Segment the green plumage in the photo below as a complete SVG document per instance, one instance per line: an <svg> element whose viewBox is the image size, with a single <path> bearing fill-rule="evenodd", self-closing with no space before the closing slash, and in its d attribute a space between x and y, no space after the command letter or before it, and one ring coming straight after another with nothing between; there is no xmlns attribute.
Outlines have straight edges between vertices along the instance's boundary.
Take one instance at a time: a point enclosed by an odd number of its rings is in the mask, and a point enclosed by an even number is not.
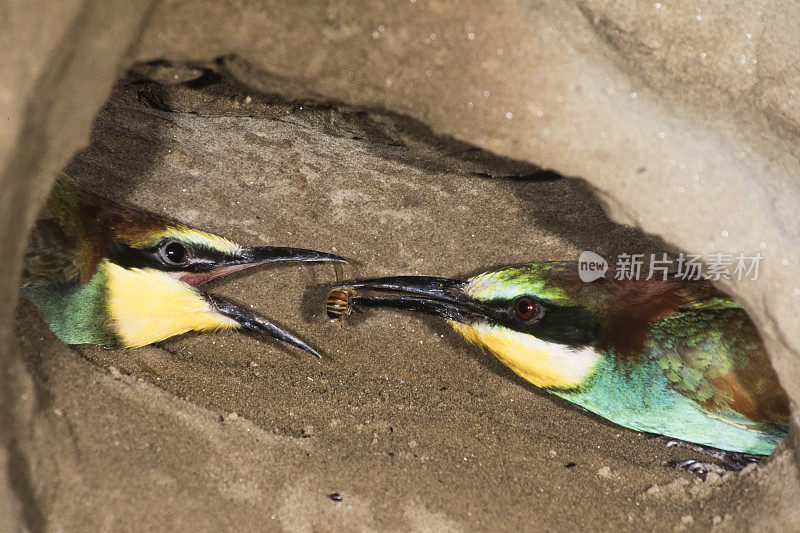
<svg viewBox="0 0 800 533"><path fill-rule="evenodd" d="M116 345L118 340L109 326L107 307L107 279L104 269L100 268L88 278L88 282L81 285L82 263L82 253L85 247L80 196L81 192L73 180L65 175L60 175L57 179L52 192L40 213L29 240L20 294L34 303L40 310L45 320L56 335L68 344L87 344Z"/></svg>
<svg viewBox="0 0 800 533"><path fill-rule="evenodd" d="M653 324L648 345L670 386L682 394L701 404L712 399L718 391L712 381L744 367L748 364L748 353L758 348L758 342L746 342L742 337L742 332L747 330L748 320L743 311L732 302L726 302L724 307L692 306L690 311L681 312Z"/></svg>
<svg viewBox="0 0 800 533"><path fill-rule="evenodd" d="M600 280L592 284L576 281L567 264L556 263L561 269L547 269L548 276L538 282L560 287L570 298L592 312L603 325L594 345L602 357L592 375L576 389L552 392L620 425L726 450L755 454L769 454L788 432L788 401L772 369L757 329L739 304L719 292L707 281L691 282L678 279L642 281Z"/></svg>
<svg viewBox="0 0 800 533"><path fill-rule="evenodd" d="M604 326L596 343L602 357L591 377L577 388L552 392L618 424L637 430L656 433L725 450L755 454L769 454L788 432L788 401L771 367L757 329L739 304L718 292L707 282L688 282L683 280L623 282L604 280L596 284L575 284L565 270L555 279L570 294L600 318ZM640 337L640 344L629 342Z"/></svg>
<svg viewBox="0 0 800 533"><path fill-rule="evenodd" d="M701 302L653 324L645 353L635 361L618 361L613 350L604 353L593 375L581 387L571 390L552 392L620 425L641 431L663 434L675 438L727 450L755 454L768 455L786 434L788 427L784 417L753 409L749 416L737 411L737 392L723 386L726 378L746 370L752 362L749 356L761 348L761 344L747 337L752 325L743 310L730 300L715 303ZM773 400L775 383L755 375L747 377L756 386L747 392L757 401Z"/></svg>
<svg viewBox="0 0 800 533"><path fill-rule="evenodd" d="M112 346L118 344L118 339L109 325L106 300L107 296L105 271L101 267L90 282L78 287L77 282L27 286L20 289L21 295L32 301L39 309L52 330L60 339L68 344L82 344L86 343Z"/></svg>

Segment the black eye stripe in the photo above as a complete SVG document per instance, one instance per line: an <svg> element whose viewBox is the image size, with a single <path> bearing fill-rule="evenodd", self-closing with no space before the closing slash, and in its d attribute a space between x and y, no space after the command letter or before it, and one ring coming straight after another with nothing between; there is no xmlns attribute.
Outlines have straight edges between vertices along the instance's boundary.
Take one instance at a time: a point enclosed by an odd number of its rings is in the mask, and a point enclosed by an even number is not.
<svg viewBox="0 0 800 533"><path fill-rule="evenodd" d="M562 306L546 300L541 299L533 295L522 295L512 299L499 299L480 302L481 307L487 318L507 328L537 337L544 340L574 347L593 345L601 336L601 327L599 319L589 310L580 306ZM517 312L517 306L523 298L533 303L535 308L531 316L527 319L520 317Z"/></svg>
<svg viewBox="0 0 800 533"><path fill-rule="evenodd" d="M135 248L116 240L109 247L108 257L110 261L125 268L152 268L164 271L176 271L199 272L209 271L215 265L231 259L229 255L219 251L175 241L163 241L155 246L144 248ZM163 252L164 246L173 243L177 243L186 249L186 257L182 263L174 263L165 259Z"/></svg>

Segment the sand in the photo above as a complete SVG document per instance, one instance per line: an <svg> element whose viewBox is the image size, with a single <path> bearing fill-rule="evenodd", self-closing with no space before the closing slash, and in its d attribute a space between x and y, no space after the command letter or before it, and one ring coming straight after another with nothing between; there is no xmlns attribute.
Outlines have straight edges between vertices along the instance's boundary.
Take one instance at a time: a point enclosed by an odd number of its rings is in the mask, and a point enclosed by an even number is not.
<svg viewBox="0 0 800 533"><path fill-rule="evenodd" d="M25 404L35 411L29 439L50 452L10 473L17 494L25 503L25 521L31 529L151 529L418 530L701 530L726 525L754 489L757 472L704 478L672 468L693 453L664 446L667 440L616 427L534 388L433 319L385 310L365 313L336 324L325 319L324 300L335 273L329 265L264 268L213 282L205 290L252 308L301 336L325 355L321 361L274 341L238 333L187 335L136 350L110 350L89 346L67 347L51 334L33 306L22 301L17 312L17 335L38 395ZM664 244L610 221L580 183L437 136L416 122L337 107L285 102L206 76L199 82L169 86L146 82L120 84L94 124L90 147L77 154L66 170L86 187L250 245L265 244L310 247L355 259L347 274L357 276L418 274L465 277L499 265L528 261L575 259L583 249L606 255L666 251Z"/></svg>

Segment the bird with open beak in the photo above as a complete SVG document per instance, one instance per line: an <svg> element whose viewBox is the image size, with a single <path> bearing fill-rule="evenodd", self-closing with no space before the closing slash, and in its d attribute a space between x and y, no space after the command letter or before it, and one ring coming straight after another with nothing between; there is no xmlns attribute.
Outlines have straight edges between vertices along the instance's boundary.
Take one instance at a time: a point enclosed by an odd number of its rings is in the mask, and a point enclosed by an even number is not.
<svg viewBox="0 0 800 533"><path fill-rule="evenodd" d="M244 247L224 238L185 225L141 209L105 198L81 188L68 176L60 175L32 233L27 253L21 293L38 307L53 332L67 344L92 344L123 347L139 347L191 331L241 329L271 336L300 348L318 357L318 353L294 335L246 309L199 291L198 286L216 278L247 268L268 263L345 261L342 257L313 250L266 246Z"/></svg>
<svg viewBox="0 0 800 533"><path fill-rule="evenodd" d="M672 443L714 456L728 469L737 469L772 452L788 431L789 403L771 366L758 331L743 309L707 281L690 281L677 278L642 280L597 279L589 284L580 280L576 262L546 262L510 267L478 275L466 281L436 277L406 276L350 281L334 286L328 301L328 315L334 318L359 308L384 307L414 311L443 318L466 340L489 352L527 381L613 422L631 429L673 437ZM690 460L678 465L694 471L720 471L714 464Z"/></svg>

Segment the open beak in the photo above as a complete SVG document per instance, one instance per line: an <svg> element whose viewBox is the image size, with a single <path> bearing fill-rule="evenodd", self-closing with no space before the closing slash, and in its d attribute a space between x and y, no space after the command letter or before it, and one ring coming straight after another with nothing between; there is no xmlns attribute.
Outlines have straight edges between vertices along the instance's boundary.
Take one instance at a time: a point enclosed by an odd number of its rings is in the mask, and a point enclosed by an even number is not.
<svg viewBox="0 0 800 533"><path fill-rule="evenodd" d="M259 316L245 309L211 296L207 296L210 302L219 313L230 318L239 324L243 329L261 334L267 335L297 347L313 355L318 358L321 358L320 354L300 339L287 331Z"/></svg>
<svg viewBox="0 0 800 533"><path fill-rule="evenodd" d="M284 247L257 246L255 247L246 247L239 249L235 256L215 263L213 267L206 271L181 273L179 279L184 282L193 286L197 286L217 278L254 266L271 263L308 262L347 262L347 259L340 256L308 249Z"/></svg>
<svg viewBox="0 0 800 533"><path fill-rule="evenodd" d="M348 262L345 258L332 254L306 249L283 247L258 246L241 248L235 257L220 262L212 269L208 271L187 273L181 276L181 281L196 286L211 280L243 269L262 264L271 263L306 262ZM320 354L296 336L263 318L245 309L211 296L206 296L218 312L238 323L242 329L267 335L297 347L321 359Z"/></svg>
<svg viewBox="0 0 800 533"><path fill-rule="evenodd" d="M409 310L437 316L459 322L467 322L485 317L485 311L478 305L470 301L464 293L465 282L453 279L421 276L399 276L362 280L354 280L334 285L328 301L328 314L332 319L348 313L355 308L384 307Z"/></svg>

